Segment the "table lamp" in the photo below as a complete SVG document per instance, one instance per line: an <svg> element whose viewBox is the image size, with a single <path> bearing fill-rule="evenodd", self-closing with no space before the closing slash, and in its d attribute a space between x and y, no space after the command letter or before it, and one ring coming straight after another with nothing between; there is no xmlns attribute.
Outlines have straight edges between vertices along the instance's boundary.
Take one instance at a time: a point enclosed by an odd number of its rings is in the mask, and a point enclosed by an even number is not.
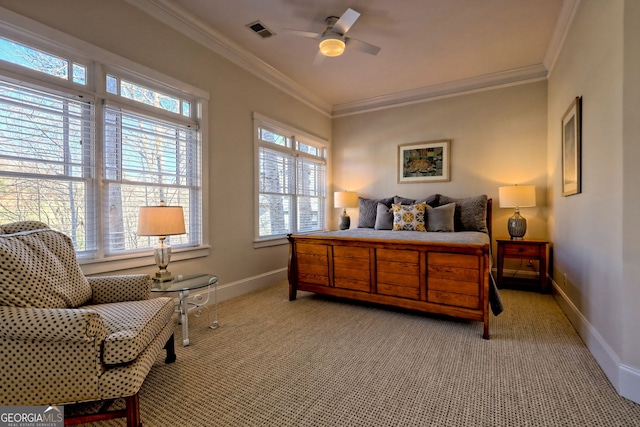
<svg viewBox="0 0 640 427"><path fill-rule="evenodd" d="M165 206L162 200L159 206L148 206L140 207L138 221L137 235L142 236L158 236L159 241L157 246L154 249L154 258L159 270L153 279L160 282L170 281L172 278L171 274L167 269L171 256L171 246L165 242L166 236L184 234L186 233L185 228L183 209L181 206Z"/></svg>
<svg viewBox="0 0 640 427"><path fill-rule="evenodd" d="M350 229L350 218L346 212L346 208L353 208L358 207L358 196L356 192L342 191L344 192L334 192L334 207L339 208L344 208L343 212L340 217L339 224L339 229L341 230Z"/></svg>
<svg viewBox="0 0 640 427"><path fill-rule="evenodd" d="M501 208L515 208L514 215L508 221L507 229L512 240L522 240L526 232L527 224L525 218L520 215L519 208L524 207L532 207L536 206L535 190L535 186L531 185L515 186L511 186L499 187L499 203Z"/></svg>

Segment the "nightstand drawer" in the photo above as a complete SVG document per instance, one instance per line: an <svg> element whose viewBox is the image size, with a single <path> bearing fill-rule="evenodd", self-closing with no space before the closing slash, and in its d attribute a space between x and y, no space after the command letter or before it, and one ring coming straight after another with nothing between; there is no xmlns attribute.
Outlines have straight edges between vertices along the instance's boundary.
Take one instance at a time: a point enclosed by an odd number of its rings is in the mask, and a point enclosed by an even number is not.
<svg viewBox="0 0 640 427"><path fill-rule="evenodd" d="M504 244L504 256L507 257L513 256L522 257L533 257L537 258L540 254L538 246L527 245L509 244Z"/></svg>

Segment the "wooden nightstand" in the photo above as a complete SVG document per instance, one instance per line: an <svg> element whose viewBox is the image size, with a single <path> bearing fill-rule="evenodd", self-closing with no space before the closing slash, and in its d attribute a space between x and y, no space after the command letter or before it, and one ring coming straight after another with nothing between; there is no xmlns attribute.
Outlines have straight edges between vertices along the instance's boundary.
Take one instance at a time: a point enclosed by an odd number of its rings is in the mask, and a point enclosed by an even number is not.
<svg viewBox="0 0 640 427"><path fill-rule="evenodd" d="M540 291L545 293L549 291L547 276L547 246L549 242L545 240L524 240L496 239L498 248L497 261L497 275L498 273L497 284L500 289L503 283L503 278L504 258L510 258L534 260L539 261L539 277L536 281L539 285Z"/></svg>

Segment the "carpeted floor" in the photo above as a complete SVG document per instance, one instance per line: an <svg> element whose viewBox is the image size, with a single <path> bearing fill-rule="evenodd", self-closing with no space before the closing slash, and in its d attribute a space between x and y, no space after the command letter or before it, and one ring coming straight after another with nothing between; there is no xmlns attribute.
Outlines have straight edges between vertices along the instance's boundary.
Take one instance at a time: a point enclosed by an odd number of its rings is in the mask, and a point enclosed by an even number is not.
<svg viewBox="0 0 640 427"><path fill-rule="evenodd" d="M640 426L640 406L618 395L550 295L511 290L501 290L506 310L500 316L491 318L491 340L482 340L482 323L454 320L320 297L300 291L295 302L289 302L286 282L219 304L220 329L207 329L206 316L190 318L190 347L181 347L180 326L176 326L177 363L166 365L159 359L139 392L144 427L177 426L526 426ZM108 421L95 426L121 426L125 422Z"/></svg>

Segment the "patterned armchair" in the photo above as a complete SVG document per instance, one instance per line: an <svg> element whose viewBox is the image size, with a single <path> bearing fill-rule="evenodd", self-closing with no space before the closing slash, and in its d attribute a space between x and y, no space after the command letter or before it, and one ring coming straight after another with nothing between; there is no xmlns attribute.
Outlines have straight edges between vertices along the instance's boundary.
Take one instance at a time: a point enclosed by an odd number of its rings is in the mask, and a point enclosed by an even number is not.
<svg viewBox="0 0 640 427"><path fill-rule="evenodd" d="M65 425L127 416L127 426L140 426L138 391L162 349L167 349L166 363L175 361L173 326L174 303L171 298L150 298L151 281L148 275L85 277L78 265L72 243L68 236L53 230L41 222L25 221L0 226L0 364L0 406L37 406L124 398L127 407L122 410L106 410L96 414L65 420Z"/></svg>

